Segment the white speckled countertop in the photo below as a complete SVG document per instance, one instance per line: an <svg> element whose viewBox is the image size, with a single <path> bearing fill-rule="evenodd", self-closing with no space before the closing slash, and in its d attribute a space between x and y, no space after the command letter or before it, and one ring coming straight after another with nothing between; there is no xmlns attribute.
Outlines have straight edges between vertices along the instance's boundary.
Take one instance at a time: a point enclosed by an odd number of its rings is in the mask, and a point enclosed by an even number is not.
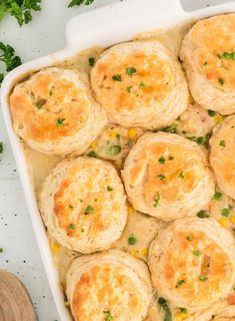
<svg viewBox="0 0 235 321"><path fill-rule="evenodd" d="M7 136L1 113L0 111L0 140L4 145L4 153L0 155L0 247L3 251L0 255L0 268L13 273L21 279L27 288L32 298L39 321L59 321L59 319L48 284L39 253L32 228L28 211L15 167L15 163ZM95 7L114 3L121 0L96 0L94 4L90 6L84 6L68 9L67 6L70 0L43 0L42 12L34 14L33 20L29 25L19 28L16 22L12 17L8 17L1 22L0 27L0 40L11 45L16 49L16 53L26 62L35 58L63 48L65 45L65 38L64 29L68 20L79 13L89 10ZM184 8L189 11L195 9L219 3L226 2L225 0L182 0Z"/></svg>

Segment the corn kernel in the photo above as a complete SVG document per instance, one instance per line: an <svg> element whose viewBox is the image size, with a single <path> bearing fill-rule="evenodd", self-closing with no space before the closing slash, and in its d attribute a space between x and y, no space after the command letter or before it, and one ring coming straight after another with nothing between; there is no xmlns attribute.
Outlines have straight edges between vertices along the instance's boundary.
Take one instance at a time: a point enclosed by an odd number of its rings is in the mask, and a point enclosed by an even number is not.
<svg viewBox="0 0 235 321"><path fill-rule="evenodd" d="M134 211L133 207L129 206L128 207L128 213L130 214L134 213Z"/></svg>
<svg viewBox="0 0 235 321"><path fill-rule="evenodd" d="M132 140L136 139L137 135L137 132L135 128L130 128L128 131L128 137Z"/></svg>
<svg viewBox="0 0 235 321"><path fill-rule="evenodd" d="M52 251L55 253L59 252L61 247L60 244L59 244L56 242L54 242L51 246Z"/></svg>
<svg viewBox="0 0 235 321"><path fill-rule="evenodd" d="M181 321L185 319L186 319L187 315L184 313L178 312L180 313L176 313L175 317L175 321Z"/></svg>
<svg viewBox="0 0 235 321"><path fill-rule="evenodd" d="M227 218L223 217L225 218L221 218L219 221L219 222L222 226L226 228L227 226L228 228L228 223Z"/></svg>
<svg viewBox="0 0 235 321"><path fill-rule="evenodd" d="M109 138L111 139L115 139L117 136L117 132L115 130L111 130L109 133Z"/></svg>
<svg viewBox="0 0 235 321"><path fill-rule="evenodd" d="M131 254L134 258L135 256L136 258L137 254L136 250L131 250Z"/></svg>
<svg viewBox="0 0 235 321"><path fill-rule="evenodd" d="M146 248L144 248L141 253L142 255L142 256L146 257L148 253L148 249Z"/></svg>
<svg viewBox="0 0 235 321"><path fill-rule="evenodd" d="M195 101L193 97L191 96L193 95L189 95L189 104L193 104Z"/></svg>
<svg viewBox="0 0 235 321"><path fill-rule="evenodd" d="M218 114L217 116L216 114L215 120L216 124L220 124L222 122L223 118L224 117Z"/></svg>
<svg viewBox="0 0 235 321"><path fill-rule="evenodd" d="M91 145L91 148L94 149L97 147L97 142L94 141Z"/></svg>
<svg viewBox="0 0 235 321"><path fill-rule="evenodd" d="M231 216L230 218L230 222L233 224L235 224L235 216Z"/></svg>

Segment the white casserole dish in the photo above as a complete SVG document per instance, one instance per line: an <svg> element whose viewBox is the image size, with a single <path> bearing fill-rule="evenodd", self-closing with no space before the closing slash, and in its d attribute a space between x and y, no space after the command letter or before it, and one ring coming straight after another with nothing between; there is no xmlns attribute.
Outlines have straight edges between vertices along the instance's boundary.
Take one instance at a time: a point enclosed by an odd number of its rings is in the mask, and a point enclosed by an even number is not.
<svg viewBox="0 0 235 321"><path fill-rule="evenodd" d="M235 0L226 4L210 7L190 13L183 10L180 4L179 0L126 0L126 1L89 12L78 16L70 20L66 29L67 47L63 50L35 60L27 63L17 68L7 75L1 87L1 104L6 126L19 173L25 196L29 209L39 248L48 278L53 295L62 321L70 321L71 317L64 304L64 296L60 289L59 284L57 271L54 265L44 225L37 207L36 199L29 175L26 162L19 138L14 132L12 122L9 105L9 95L13 86L21 76L33 71L52 65L72 56L77 52L90 47L98 46L107 47L117 43L131 40L136 33L140 32L149 31L159 28L168 28L185 21L192 19L196 20L215 15L224 13L235 12Z"/></svg>

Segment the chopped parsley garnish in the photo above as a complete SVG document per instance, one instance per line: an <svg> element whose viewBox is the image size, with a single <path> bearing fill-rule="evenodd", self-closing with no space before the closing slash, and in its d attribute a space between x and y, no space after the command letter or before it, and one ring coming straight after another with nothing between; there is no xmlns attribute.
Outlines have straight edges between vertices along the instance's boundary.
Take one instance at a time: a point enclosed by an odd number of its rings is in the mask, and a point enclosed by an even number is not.
<svg viewBox="0 0 235 321"><path fill-rule="evenodd" d="M192 241L193 239L193 235L189 235L185 238L189 241Z"/></svg>
<svg viewBox="0 0 235 321"><path fill-rule="evenodd" d="M0 154L2 154L4 150L3 143L4 142L0 142Z"/></svg>
<svg viewBox="0 0 235 321"><path fill-rule="evenodd" d="M36 101L35 106L39 109L41 109L46 103L47 102L46 99L40 99L40 98Z"/></svg>
<svg viewBox="0 0 235 321"><path fill-rule="evenodd" d="M229 208L225 208L221 211L221 215L225 217L228 217L230 214L231 213Z"/></svg>
<svg viewBox="0 0 235 321"><path fill-rule="evenodd" d="M53 95L53 91L54 90L50 89L49 94L49 96L52 96Z"/></svg>
<svg viewBox="0 0 235 321"><path fill-rule="evenodd" d="M179 178L184 179L185 175L184 177L184 172L182 172L179 174Z"/></svg>
<svg viewBox="0 0 235 321"><path fill-rule="evenodd" d="M89 66L94 66L95 62L95 58L94 57L90 57L88 60Z"/></svg>
<svg viewBox="0 0 235 321"><path fill-rule="evenodd" d="M145 87L145 83L144 82L140 82L139 86L141 87Z"/></svg>
<svg viewBox="0 0 235 321"><path fill-rule="evenodd" d="M164 164L166 160L163 156L161 156L158 161L160 162L158 163Z"/></svg>
<svg viewBox="0 0 235 321"><path fill-rule="evenodd" d="M161 174L156 177L158 178L162 181L166 180L166 176L163 174Z"/></svg>
<svg viewBox="0 0 235 321"><path fill-rule="evenodd" d="M224 147L226 146L225 140L221 140L219 143L219 146Z"/></svg>
<svg viewBox="0 0 235 321"><path fill-rule="evenodd" d="M213 197L214 200L218 200L218 201L222 199L223 198L223 194L220 192L215 192L214 196Z"/></svg>
<svg viewBox="0 0 235 321"><path fill-rule="evenodd" d="M175 158L173 156L169 156L168 159L169 160L173 160Z"/></svg>
<svg viewBox="0 0 235 321"><path fill-rule="evenodd" d="M209 213L205 210L200 210L197 214L198 217L201 218L208 218L209 217Z"/></svg>
<svg viewBox="0 0 235 321"><path fill-rule="evenodd" d="M161 307L163 310L165 314L164 313L164 317L163 321L172 321L172 315L171 310L170 310L166 300L164 298L160 297L157 302Z"/></svg>
<svg viewBox="0 0 235 321"><path fill-rule="evenodd" d="M161 199L159 192L158 195L153 204L153 207L156 208L157 208L160 202L160 197Z"/></svg>
<svg viewBox="0 0 235 321"><path fill-rule="evenodd" d="M172 133L177 133L177 125L176 124L172 124L168 126L160 129L160 131Z"/></svg>
<svg viewBox="0 0 235 321"><path fill-rule="evenodd" d="M74 208L70 203L69 207L70 209L74 209Z"/></svg>
<svg viewBox="0 0 235 321"><path fill-rule="evenodd" d="M107 151L108 154L112 156L118 155L121 151L121 146L117 145L113 145L112 147L111 145Z"/></svg>
<svg viewBox="0 0 235 321"><path fill-rule="evenodd" d="M232 53L226 52L224 52L221 54L216 55L218 56L218 58L222 59L222 58L226 59L230 59L235 60L235 52L230 52Z"/></svg>
<svg viewBox="0 0 235 321"><path fill-rule="evenodd" d="M65 118L59 118L57 119L56 120L56 126L60 128L61 127L65 126Z"/></svg>
<svg viewBox="0 0 235 321"><path fill-rule="evenodd" d="M128 86L127 88L127 92L130 93L131 93L133 87L132 86Z"/></svg>
<svg viewBox="0 0 235 321"><path fill-rule="evenodd" d="M223 86L225 82L224 79L221 78L220 77L218 81L221 86Z"/></svg>
<svg viewBox="0 0 235 321"><path fill-rule="evenodd" d="M186 314L187 314L187 308L181 307L179 307L180 312Z"/></svg>
<svg viewBox="0 0 235 321"><path fill-rule="evenodd" d="M110 311L103 311L103 313L105 316L105 321L110 321L114 319L114 317Z"/></svg>
<svg viewBox="0 0 235 321"><path fill-rule="evenodd" d="M126 68L126 73L131 76L137 73L137 70L133 67L128 67L130 68Z"/></svg>
<svg viewBox="0 0 235 321"><path fill-rule="evenodd" d="M204 64L205 67L209 67L209 62L207 61L205 61Z"/></svg>
<svg viewBox="0 0 235 321"><path fill-rule="evenodd" d="M94 151L90 151L87 155L90 157L97 158L98 156L96 152Z"/></svg>
<svg viewBox="0 0 235 321"><path fill-rule="evenodd" d="M71 230L75 229L75 225L74 224L70 224L69 227L69 229L73 229Z"/></svg>
<svg viewBox="0 0 235 321"><path fill-rule="evenodd" d="M178 280L176 284L175 288L177 288L184 284L185 282L186 284L186 281L182 279L180 280Z"/></svg>
<svg viewBox="0 0 235 321"><path fill-rule="evenodd" d="M201 252L197 250L195 250L194 249L193 254L198 257L201 256Z"/></svg>
<svg viewBox="0 0 235 321"><path fill-rule="evenodd" d="M135 245L137 242L137 238L133 235L132 235L128 237L128 244L131 245Z"/></svg>
<svg viewBox="0 0 235 321"><path fill-rule="evenodd" d="M205 275L201 275L199 278L199 280L204 282L205 280L206 282L207 278Z"/></svg>
<svg viewBox="0 0 235 321"><path fill-rule="evenodd" d="M216 112L212 110L208 110L208 114L210 117L214 117L217 113Z"/></svg>
<svg viewBox="0 0 235 321"><path fill-rule="evenodd" d="M116 74L118 75L115 75L112 77L113 81L117 81L121 82L122 80L122 78L120 74Z"/></svg>
<svg viewBox="0 0 235 321"><path fill-rule="evenodd" d="M3 253L3 249L1 247L0 249L0 253Z"/></svg>
<svg viewBox="0 0 235 321"><path fill-rule="evenodd" d="M73 0L69 3L68 7L70 8L75 6L79 6L83 4L85 5L89 5L95 1L93 0Z"/></svg>
<svg viewBox="0 0 235 321"><path fill-rule="evenodd" d="M206 138L203 136L199 137L196 139L197 144L202 145L204 145L206 141Z"/></svg>
<svg viewBox="0 0 235 321"><path fill-rule="evenodd" d="M114 189L109 186L107 186L107 191L110 191L108 192L112 191L114 191L112 190Z"/></svg>
<svg viewBox="0 0 235 321"><path fill-rule="evenodd" d="M94 212L94 208L90 205L88 205L84 212L85 215L90 214L92 214Z"/></svg>

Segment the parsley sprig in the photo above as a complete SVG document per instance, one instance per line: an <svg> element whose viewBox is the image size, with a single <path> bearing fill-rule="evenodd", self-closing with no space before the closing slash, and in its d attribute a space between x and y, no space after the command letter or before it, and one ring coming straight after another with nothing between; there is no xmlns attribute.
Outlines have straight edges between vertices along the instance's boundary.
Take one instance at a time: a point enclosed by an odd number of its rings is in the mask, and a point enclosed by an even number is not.
<svg viewBox="0 0 235 321"><path fill-rule="evenodd" d="M22 62L20 57L15 55L15 50L9 45L5 45L4 43L0 42L0 61L1 61L5 64L6 68L7 73L8 72L12 70L18 66L21 65ZM4 78L4 74L2 72L0 75L0 84L1 84Z"/></svg>
<svg viewBox="0 0 235 321"><path fill-rule="evenodd" d="M0 3L0 20L2 20L3 19L5 15L9 14L15 18L20 26L24 24L28 24L32 19L32 11L40 11L41 9L41 0L1 0Z"/></svg>
<svg viewBox="0 0 235 321"><path fill-rule="evenodd" d="M73 0L69 3L68 7L70 8L76 6L83 5L81 4L88 5L89 5L95 1L93 0Z"/></svg>

